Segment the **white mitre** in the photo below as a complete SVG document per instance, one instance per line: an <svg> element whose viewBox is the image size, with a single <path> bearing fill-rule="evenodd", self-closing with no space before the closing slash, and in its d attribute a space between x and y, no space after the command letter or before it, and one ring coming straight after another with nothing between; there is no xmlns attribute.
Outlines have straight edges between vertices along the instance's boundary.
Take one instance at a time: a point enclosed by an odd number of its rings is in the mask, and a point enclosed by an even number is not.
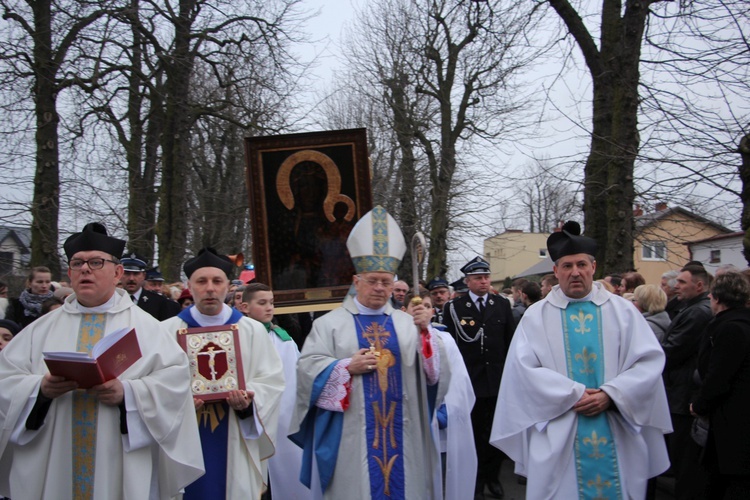
<svg viewBox="0 0 750 500"><path fill-rule="evenodd" d="M381 206L376 206L356 223L347 240L347 246L357 273L376 272L386 272L395 274L406 251L407 247L404 237L395 219Z"/></svg>

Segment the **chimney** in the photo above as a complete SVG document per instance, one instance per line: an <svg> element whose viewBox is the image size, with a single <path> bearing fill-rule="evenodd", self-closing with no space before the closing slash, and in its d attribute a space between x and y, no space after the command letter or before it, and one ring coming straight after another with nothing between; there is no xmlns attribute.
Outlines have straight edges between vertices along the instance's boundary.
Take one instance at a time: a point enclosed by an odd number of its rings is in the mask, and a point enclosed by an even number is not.
<svg viewBox="0 0 750 500"><path fill-rule="evenodd" d="M643 211L640 205L636 205L633 211L633 215L634 217L638 217L643 215Z"/></svg>
<svg viewBox="0 0 750 500"><path fill-rule="evenodd" d="M667 203L665 202L658 202L655 206L655 210L658 212L663 211L667 209Z"/></svg>

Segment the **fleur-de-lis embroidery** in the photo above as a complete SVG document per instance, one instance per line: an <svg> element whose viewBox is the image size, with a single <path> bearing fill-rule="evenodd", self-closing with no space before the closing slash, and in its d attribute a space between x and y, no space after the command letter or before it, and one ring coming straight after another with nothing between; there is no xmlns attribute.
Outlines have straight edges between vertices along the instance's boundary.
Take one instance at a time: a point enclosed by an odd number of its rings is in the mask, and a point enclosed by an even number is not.
<svg viewBox="0 0 750 500"><path fill-rule="evenodd" d="M594 486L596 490L596 495L593 500L605 500L607 497L603 495L603 490L611 486L611 481L602 481L601 477L598 473L595 480L589 480L587 484L590 487Z"/></svg>
<svg viewBox="0 0 750 500"><path fill-rule="evenodd" d="M571 321L579 323L579 327L574 330L577 333L586 334L592 330L586 326L586 322L594 319L592 314L589 313L587 314L580 310L577 314L570 317Z"/></svg>
<svg viewBox="0 0 750 500"><path fill-rule="evenodd" d="M584 374L590 374L595 372L594 367L589 364L597 360L597 353L590 353L586 347L584 347L582 352L575 355L576 361L581 361L583 364L583 368L580 369L580 372Z"/></svg>
<svg viewBox="0 0 750 500"><path fill-rule="evenodd" d="M591 458L597 459L606 457L599 450L599 445L603 446L607 444L607 439L604 437L599 437L595 431L593 431L591 436L583 438L583 444L592 447L592 453L588 456Z"/></svg>

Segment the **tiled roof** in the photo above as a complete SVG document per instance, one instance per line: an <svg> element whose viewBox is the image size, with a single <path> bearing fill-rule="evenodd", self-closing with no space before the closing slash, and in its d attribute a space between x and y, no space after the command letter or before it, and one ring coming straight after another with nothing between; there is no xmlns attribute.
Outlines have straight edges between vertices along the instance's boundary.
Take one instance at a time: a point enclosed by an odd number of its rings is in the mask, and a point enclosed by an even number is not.
<svg viewBox="0 0 750 500"><path fill-rule="evenodd" d="M662 219L672 218L672 219L681 217L688 218L707 224L724 233L731 233L731 230L717 223L683 208L679 207L674 207L645 214L635 217L635 226L636 230L641 230L657 222Z"/></svg>

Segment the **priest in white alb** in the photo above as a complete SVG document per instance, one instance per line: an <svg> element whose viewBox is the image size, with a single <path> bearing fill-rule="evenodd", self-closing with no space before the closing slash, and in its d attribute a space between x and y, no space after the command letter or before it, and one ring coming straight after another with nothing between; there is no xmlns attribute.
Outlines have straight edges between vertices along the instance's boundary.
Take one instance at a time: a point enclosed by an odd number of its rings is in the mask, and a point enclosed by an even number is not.
<svg viewBox="0 0 750 500"><path fill-rule="evenodd" d="M133 303L128 295L116 287L123 273L119 260L126 242L109 236L101 224L93 223L66 239L64 248L68 261L68 275L75 293L66 299L62 307L43 316L19 333L0 355L0 494L17 500L62 499L167 499L178 495L181 489L203 474L203 462L189 385L187 356L156 320ZM135 329L142 356L118 377L86 391L77 389L77 382L49 374L42 353L46 351L80 351L90 353L93 345L105 335L125 327Z"/></svg>
<svg viewBox="0 0 750 500"><path fill-rule="evenodd" d="M237 328L245 389L233 388L226 391L226 396L210 402L195 398L196 411L207 474L186 489L184 499L213 499L259 499L264 490L267 473L267 459L274 454L280 401L284 387L284 380L282 363L263 325L223 303L229 291L229 274L234 266L227 256L217 254L212 248L205 248L195 257L188 260L183 267L195 305L181 311L179 315L164 321L163 325L174 335L182 329L225 326L229 329ZM210 351L215 347L209 343L204 347L211 355L228 357L226 352L217 354ZM213 366L229 368L229 363L218 359ZM225 370L219 377L225 380Z"/></svg>
<svg viewBox="0 0 750 500"><path fill-rule="evenodd" d="M347 246L357 272L353 279L356 296L347 296L342 306L316 320L303 347L297 370L297 403L290 430L293 440L304 448L301 480L311 489L311 498L403 499L416 500L441 498L441 483L439 445L430 425L434 410L440 402L449 382L449 370L441 361L445 355L441 343L428 329L431 313L422 304L414 308L414 317L392 307L389 300L394 283L394 275L406 250L404 238L395 220L381 207L376 207L359 220L348 237Z"/></svg>
<svg viewBox="0 0 750 500"><path fill-rule="evenodd" d="M672 428L661 374L665 360L663 351L640 312L630 303L594 282L596 241L580 234L580 225L570 221L548 238L547 245L559 283L544 299L528 308L516 330L505 365L490 441L515 461L517 473L528 477L526 497L537 499L560 498L644 498L648 480L669 468L664 437Z"/></svg>

